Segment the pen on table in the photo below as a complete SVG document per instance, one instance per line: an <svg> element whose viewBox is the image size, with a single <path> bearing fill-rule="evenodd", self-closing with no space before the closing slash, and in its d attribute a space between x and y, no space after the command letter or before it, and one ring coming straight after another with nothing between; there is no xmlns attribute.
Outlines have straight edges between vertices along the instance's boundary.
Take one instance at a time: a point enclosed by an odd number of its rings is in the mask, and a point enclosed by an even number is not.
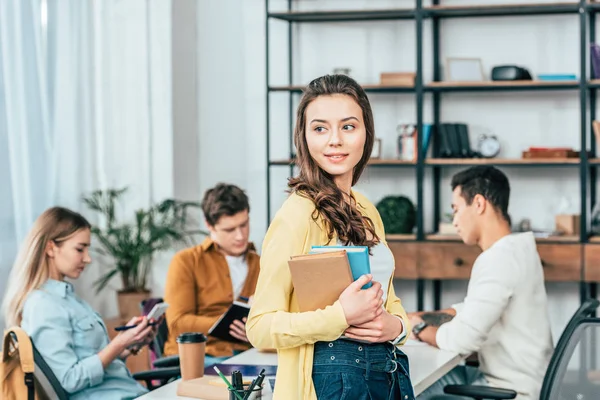
<svg viewBox="0 0 600 400"><path fill-rule="evenodd" d="M215 366L213 366L213 368L217 373L220 377L225 383L230 391L232 391L238 400L243 400L243 398L239 395L235 389L229 382L227 379L219 369Z"/></svg>
<svg viewBox="0 0 600 400"><path fill-rule="evenodd" d="M247 390L246 395L245 395L243 400L247 400L250 396L251 395L254 388L257 384L260 378L261 382L262 382L261 376L262 376L264 380L264 375L265 369L262 369L262 370L259 375L254 379Z"/></svg>
<svg viewBox="0 0 600 400"><path fill-rule="evenodd" d="M236 370L232 372L232 384L236 390L243 390L243 378L241 372L238 370Z"/></svg>

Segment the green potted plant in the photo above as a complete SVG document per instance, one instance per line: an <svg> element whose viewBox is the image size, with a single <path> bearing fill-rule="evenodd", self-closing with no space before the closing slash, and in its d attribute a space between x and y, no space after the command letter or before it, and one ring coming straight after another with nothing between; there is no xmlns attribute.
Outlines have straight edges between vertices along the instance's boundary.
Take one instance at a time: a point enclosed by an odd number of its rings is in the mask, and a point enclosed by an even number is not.
<svg viewBox="0 0 600 400"><path fill-rule="evenodd" d="M83 196L83 202L93 211L100 213L102 217L102 226L93 226L91 230L99 245L93 248L100 254L111 257L115 264L95 282L97 292L102 291L113 277L120 276L123 288L118 291L119 311L122 317L129 318L139 314L139 303L149 297L148 278L154 255L159 252L167 250L178 244L192 245L195 234L207 235L206 232L196 229L189 229L195 222L188 211L193 208L201 208L199 203L167 199L148 208L136 210L133 220L126 222L118 222L116 216L116 205L128 188L97 190L88 195Z"/></svg>
<svg viewBox="0 0 600 400"><path fill-rule="evenodd" d="M416 207L408 197L400 195L401 196L395 196L391 195L385 197L378 202L376 207L379 212L387 234L411 234L416 223Z"/></svg>

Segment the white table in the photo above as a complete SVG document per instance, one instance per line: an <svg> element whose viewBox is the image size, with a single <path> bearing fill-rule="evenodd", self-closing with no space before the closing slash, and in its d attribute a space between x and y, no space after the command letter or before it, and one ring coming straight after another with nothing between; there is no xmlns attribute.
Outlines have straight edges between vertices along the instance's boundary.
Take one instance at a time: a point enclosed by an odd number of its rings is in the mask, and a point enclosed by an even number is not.
<svg viewBox="0 0 600 400"><path fill-rule="evenodd" d="M421 342L409 340L405 345L399 348L408 356L411 380L414 387L415 395L419 395L421 393L448 372L463 361L465 358L457 354L438 349ZM267 353L261 352L255 349L251 349L243 353L229 359L224 363L231 364L254 365L277 365L277 357L276 353ZM141 400L198 400L198 399L186 397L180 397L176 395L178 381L174 381L139 398ZM271 399L271 393L263 393L263 399ZM268 385L264 385L266 389L271 387Z"/></svg>

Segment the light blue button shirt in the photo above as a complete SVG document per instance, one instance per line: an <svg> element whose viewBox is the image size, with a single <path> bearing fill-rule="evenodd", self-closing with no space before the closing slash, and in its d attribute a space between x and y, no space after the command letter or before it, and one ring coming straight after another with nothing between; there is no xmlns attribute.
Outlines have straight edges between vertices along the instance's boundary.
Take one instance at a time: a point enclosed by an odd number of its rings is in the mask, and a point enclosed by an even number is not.
<svg viewBox="0 0 600 400"><path fill-rule="evenodd" d="M65 390L71 394L71 399L117 399L134 398L148 391L132 378L123 361L116 359L105 370L97 353L108 345L109 341L106 328L100 316L84 301L76 295L70 283L53 280L48 280L41 288L30 293L25 301L21 326L31 338L38 350Z"/></svg>

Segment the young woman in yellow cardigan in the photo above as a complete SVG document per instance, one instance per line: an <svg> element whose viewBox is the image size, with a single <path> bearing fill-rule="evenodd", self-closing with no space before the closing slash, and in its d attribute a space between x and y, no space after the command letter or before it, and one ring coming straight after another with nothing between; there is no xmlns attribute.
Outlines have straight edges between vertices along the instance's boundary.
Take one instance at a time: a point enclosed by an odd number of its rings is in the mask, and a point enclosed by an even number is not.
<svg viewBox="0 0 600 400"><path fill-rule="evenodd" d="M327 75L314 80L306 87L298 108L294 137L299 175L289 180L290 195L275 216L264 239L261 258L261 268L252 307L247 324L247 335L252 345L258 348L275 348L279 354L274 399L353 399L414 399L413 391L408 372L408 359L395 345L404 343L410 329L408 317L393 289L394 258L385 241L385 233L379 213L371 202L353 190L369 159L375 138L373 116L369 101L363 89L352 79L344 75ZM367 245L370 249L371 274L362 277L347 287L333 305L316 311L300 312L287 263L291 256L308 253L312 245L336 245ZM373 284L369 289L361 290L362 285L372 280Z"/></svg>

